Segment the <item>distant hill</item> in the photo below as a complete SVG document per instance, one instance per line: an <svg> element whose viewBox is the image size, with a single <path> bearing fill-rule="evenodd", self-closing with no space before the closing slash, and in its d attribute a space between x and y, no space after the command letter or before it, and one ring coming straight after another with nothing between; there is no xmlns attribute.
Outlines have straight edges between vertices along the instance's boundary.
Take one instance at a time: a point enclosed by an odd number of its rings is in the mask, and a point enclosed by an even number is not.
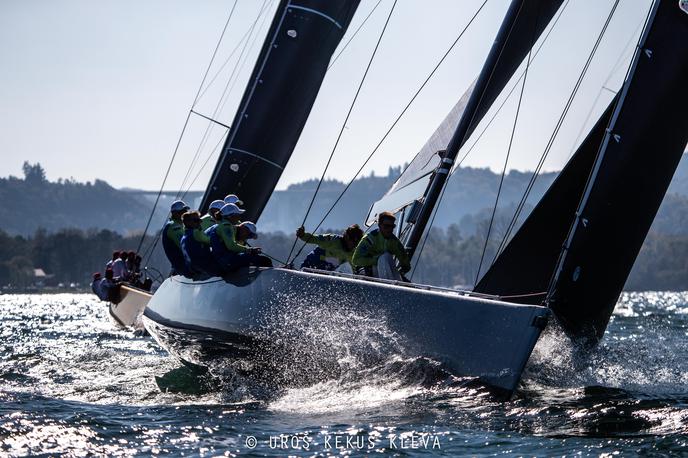
<svg viewBox="0 0 688 458"><path fill-rule="evenodd" d="M135 231L141 231L145 226L152 204L146 200L118 190L103 181L80 183L70 180L60 180L50 183L45 177L45 172L39 164L32 165L24 163L24 179L14 177L0 178L0 228L10 234L32 235L39 227L52 231L64 228L103 228L123 234Z"/></svg>
<svg viewBox="0 0 688 458"><path fill-rule="evenodd" d="M117 190L103 181L80 183L70 180L46 181L44 169L38 164L32 165L25 163L24 178L0 178L0 229L12 235L32 235L39 227L54 231L64 228L103 228L123 234L140 231L144 228L156 194L132 190ZM458 224L462 234L470 234L495 202L499 176L488 169L461 168L454 175L449 183L434 223L435 227L446 229L450 224ZM371 204L386 192L401 172L401 167L391 167L386 176L369 175L355 181L325 221L321 228L341 228L364 221ZM287 190L275 191L258 223L262 232L292 232L300 225L318 182L314 179L289 186ZM653 227L653 231L670 235L688 234L688 160L685 154ZM335 180L326 180L322 185L305 227L313 229L340 195L346 184ZM513 208L519 201L532 175L528 172L511 171L505 178L499 202L500 208ZM528 205L533 205L556 177L556 173L545 173L538 176L528 200ZM162 197L149 231L153 232L161 226L175 194L170 192ZM186 200L192 205L201 196L197 191Z"/></svg>

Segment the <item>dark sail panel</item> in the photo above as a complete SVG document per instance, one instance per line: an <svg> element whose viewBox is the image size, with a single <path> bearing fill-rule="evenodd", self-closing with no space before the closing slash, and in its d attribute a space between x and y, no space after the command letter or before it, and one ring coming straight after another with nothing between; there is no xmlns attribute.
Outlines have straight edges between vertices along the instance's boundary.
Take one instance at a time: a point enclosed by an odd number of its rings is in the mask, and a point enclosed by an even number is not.
<svg viewBox="0 0 688 458"><path fill-rule="evenodd" d="M548 303L567 332L591 344L599 340L603 335L617 300L688 142L688 45L688 15L680 9L679 2L663 0L655 2L628 77L623 88L604 141L559 262L559 267L550 289Z"/></svg>
<svg viewBox="0 0 688 458"><path fill-rule="evenodd" d="M519 296L511 298L512 302L537 304L543 302L561 252L561 248L570 229L570 222L580 202L588 178L611 116L613 106L612 102L567 164L535 207L517 232L476 286L474 291L504 296Z"/></svg>
<svg viewBox="0 0 688 458"><path fill-rule="evenodd" d="M230 193L238 194L245 204L244 220L258 220L295 147L323 81L330 59L345 32L360 0L281 0L234 119L200 207L205 212L211 202Z"/></svg>

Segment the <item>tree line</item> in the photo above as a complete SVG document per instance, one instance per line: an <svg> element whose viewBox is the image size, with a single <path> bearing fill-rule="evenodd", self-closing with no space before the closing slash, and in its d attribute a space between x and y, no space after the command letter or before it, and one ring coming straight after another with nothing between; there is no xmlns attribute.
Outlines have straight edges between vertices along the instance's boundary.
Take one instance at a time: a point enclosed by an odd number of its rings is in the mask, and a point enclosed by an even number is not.
<svg viewBox="0 0 688 458"><path fill-rule="evenodd" d="M34 269L40 268L48 275L47 284L78 283L83 287L89 284L92 272L102 271L113 250L136 250L141 239L139 235L124 236L109 230L96 230L64 229L50 233L40 228L32 237L12 236L0 229L0 286L18 289L26 288L36 283ZM414 259L413 281L441 286L473 285L484 244L484 238L474 234L464 237L457 224L444 228L431 228L421 254ZM675 235L650 232L626 284L626 290L688 290L688 235ZM294 241L294 235L276 232L261 234L254 244L263 248L264 252L274 258L276 264L287 259ZM151 275L158 280L167 275L169 266L159 244L155 245L155 236L146 236L143 241L142 253L149 266ZM312 247L307 245L296 261L297 266ZM486 259L491 259L492 250L488 247ZM293 253L299 250L302 242L298 242Z"/></svg>

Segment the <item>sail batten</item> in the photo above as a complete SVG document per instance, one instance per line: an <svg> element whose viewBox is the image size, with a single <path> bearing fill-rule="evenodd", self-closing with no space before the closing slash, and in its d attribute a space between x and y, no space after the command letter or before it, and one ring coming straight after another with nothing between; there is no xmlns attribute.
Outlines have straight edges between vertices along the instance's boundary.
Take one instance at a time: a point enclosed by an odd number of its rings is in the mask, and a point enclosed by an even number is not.
<svg viewBox="0 0 688 458"><path fill-rule="evenodd" d="M244 219L257 221L282 174L303 130L324 78L331 58L352 19L360 0L281 0L240 103L200 206L204 212L213 200L222 199L228 194L238 194L245 205Z"/></svg>

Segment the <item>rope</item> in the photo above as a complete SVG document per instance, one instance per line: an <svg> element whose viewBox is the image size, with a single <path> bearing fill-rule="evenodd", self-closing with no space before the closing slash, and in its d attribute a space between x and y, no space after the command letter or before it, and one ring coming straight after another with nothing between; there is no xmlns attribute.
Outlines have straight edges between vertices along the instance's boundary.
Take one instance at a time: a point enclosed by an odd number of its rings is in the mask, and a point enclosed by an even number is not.
<svg viewBox="0 0 688 458"><path fill-rule="evenodd" d="M360 92L368 74L378 50L396 6L398 0L394 0L393 4L388 15L368 63L349 108L327 162L314 193L311 199L303 219L301 226L305 225L308 216L311 210L320 188L325 178L326 173L330 165L354 107L359 96ZM290 262L291 256L298 241L298 237L295 237L287 261Z"/></svg>
<svg viewBox="0 0 688 458"><path fill-rule="evenodd" d="M336 206L347 191L369 162L404 115L451 52L476 18L486 4L488 0L484 0L472 17L432 70L388 129L368 156L356 173L351 179L325 214L314 230L317 231ZM307 244L305 242L294 257L295 260Z"/></svg>
<svg viewBox="0 0 688 458"><path fill-rule="evenodd" d="M543 153L532 175L525 192L519 203L502 240L492 261L492 265L506 246L507 242L519 216L532 189L539 173L551 149L565 118L580 87L605 33L618 5L619 0L615 0L610 12L600 33L589 55L585 65L579 76L577 81L561 114Z"/></svg>
<svg viewBox="0 0 688 458"><path fill-rule="evenodd" d="M509 160L521 107L529 68L531 63L532 53L532 49L535 43L535 29L536 31L539 14L534 24L534 28L532 36L531 45L526 63L526 67L517 105L516 111L504 164L499 183L494 205L492 211L490 220L478 267L474 284L477 284L480 273L489 241L498 205Z"/></svg>

